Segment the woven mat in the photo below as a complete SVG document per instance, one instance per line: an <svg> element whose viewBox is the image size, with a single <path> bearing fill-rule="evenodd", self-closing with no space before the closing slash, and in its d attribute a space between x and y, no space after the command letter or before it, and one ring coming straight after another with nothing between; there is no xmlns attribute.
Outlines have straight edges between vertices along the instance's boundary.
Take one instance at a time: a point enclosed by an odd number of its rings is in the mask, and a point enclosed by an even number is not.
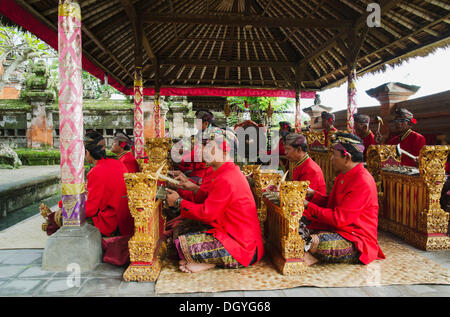
<svg viewBox="0 0 450 317"><path fill-rule="evenodd" d="M284 276L279 274L268 258L264 258L253 266L241 269L215 269L193 274L182 273L178 268L176 261L165 260L162 270L155 286L156 294L237 291L288 289L303 286L326 287L354 287L422 284L450 284L450 270L422 256L388 237L384 233L379 233L379 244L387 259L375 261L367 265L335 264L317 264L310 267L304 275L298 276Z"/></svg>

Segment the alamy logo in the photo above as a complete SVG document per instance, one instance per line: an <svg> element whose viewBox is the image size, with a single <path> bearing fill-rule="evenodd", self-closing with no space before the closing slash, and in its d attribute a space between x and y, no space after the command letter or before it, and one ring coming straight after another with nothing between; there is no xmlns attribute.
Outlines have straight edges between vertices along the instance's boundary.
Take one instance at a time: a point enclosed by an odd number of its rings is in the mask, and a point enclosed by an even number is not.
<svg viewBox="0 0 450 317"><path fill-rule="evenodd" d="M379 4L377 3L369 3L367 7L366 12L372 12L368 15L367 20L367 26L372 28L373 27L381 27L381 8Z"/></svg>

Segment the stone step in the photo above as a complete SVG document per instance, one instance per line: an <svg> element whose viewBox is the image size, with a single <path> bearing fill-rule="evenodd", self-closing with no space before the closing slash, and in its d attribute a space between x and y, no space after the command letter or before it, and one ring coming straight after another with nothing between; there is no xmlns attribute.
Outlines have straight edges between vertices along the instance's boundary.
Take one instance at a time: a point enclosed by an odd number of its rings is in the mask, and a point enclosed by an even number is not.
<svg viewBox="0 0 450 317"><path fill-rule="evenodd" d="M45 199L58 193L61 189L60 178L60 165L52 165L50 166L23 166L18 169L0 169L0 217L6 217L9 213Z"/></svg>

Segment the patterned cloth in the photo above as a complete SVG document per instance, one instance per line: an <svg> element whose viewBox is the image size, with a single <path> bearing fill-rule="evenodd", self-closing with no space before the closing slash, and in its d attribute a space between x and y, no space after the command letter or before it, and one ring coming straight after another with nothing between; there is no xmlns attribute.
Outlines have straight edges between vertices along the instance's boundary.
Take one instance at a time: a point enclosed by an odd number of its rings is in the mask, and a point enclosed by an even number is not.
<svg viewBox="0 0 450 317"><path fill-rule="evenodd" d="M181 235L174 241L181 258L183 258L188 262L192 262L214 264L219 267L224 268L238 268L243 267L240 263L236 261L217 239L211 234L204 232L198 232L194 233L188 233L184 235Z"/></svg>
<svg viewBox="0 0 450 317"><path fill-rule="evenodd" d="M360 253L355 247L353 243L345 239L337 233L331 232L319 232L315 235L317 235L319 242L317 249L317 251L312 255L321 262L338 263L360 263L359 260Z"/></svg>
<svg viewBox="0 0 450 317"><path fill-rule="evenodd" d="M211 226L200 221L193 220L189 219L183 219L181 223L175 227L173 237L175 241L179 236L188 234L189 233L194 233L206 231L212 228Z"/></svg>

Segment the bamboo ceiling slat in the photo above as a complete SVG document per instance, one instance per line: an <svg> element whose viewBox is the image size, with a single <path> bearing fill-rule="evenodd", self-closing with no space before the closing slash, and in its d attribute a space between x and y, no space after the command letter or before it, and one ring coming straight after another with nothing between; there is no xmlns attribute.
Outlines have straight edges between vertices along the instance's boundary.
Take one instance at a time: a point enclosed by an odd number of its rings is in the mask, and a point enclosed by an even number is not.
<svg viewBox="0 0 450 317"><path fill-rule="evenodd" d="M293 89L296 85L309 89L321 89L342 83L346 77L348 58L347 54L350 49L351 25L356 25L359 30L363 28L367 14L366 8L373 0L151 0L79 0L82 13L82 36L83 50L99 67L113 76L123 86L132 86L136 54L135 49L135 22L129 19L137 16L160 16L155 22L144 20L144 45L140 54L143 62L144 84L152 86L155 82L155 65L160 65L159 78L164 85L221 85L233 87L244 85L256 88L268 87ZM385 63L397 63L399 59L427 53L437 46L448 45L450 30L450 4L443 0L379 0L382 11L382 27L370 28L358 47L360 52L355 61L358 73L364 73L380 70ZM57 30L57 16L58 0L15 0L23 7L53 30ZM306 67L302 82L296 83L296 68ZM165 19L165 16L188 16L190 20ZM283 21L300 21L301 27L287 23ZM210 16L217 16L220 21L212 21ZM305 25L305 18L313 24ZM130 8L136 12L130 15ZM336 21L334 26L328 21Z"/></svg>

